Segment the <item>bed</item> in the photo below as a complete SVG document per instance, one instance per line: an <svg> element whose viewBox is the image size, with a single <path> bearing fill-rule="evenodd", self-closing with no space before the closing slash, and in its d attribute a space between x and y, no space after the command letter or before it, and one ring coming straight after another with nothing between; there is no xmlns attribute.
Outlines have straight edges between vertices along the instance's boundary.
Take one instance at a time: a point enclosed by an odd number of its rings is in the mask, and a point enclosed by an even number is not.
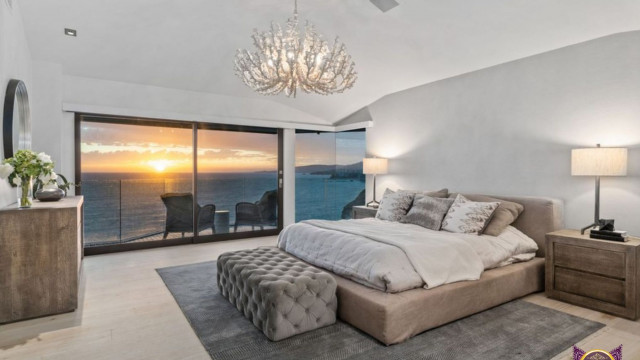
<svg viewBox="0 0 640 360"><path fill-rule="evenodd" d="M465 257L464 245L460 245L460 251L446 255L456 257L455 263L466 266L448 268L444 280L440 276L425 278L422 271L417 270L424 286L416 288L416 278L410 271L399 273L391 286L384 281L373 279L370 283L364 278L353 278L350 273L338 275L333 273L338 285L338 316L343 320L369 334L383 343L389 345L402 342L424 331L544 289L544 260L546 241L544 234L562 228L562 203L555 199L535 197L514 197L492 196L499 199L524 205L524 211L512 225L517 231L525 234L537 244L537 251L533 259L521 259L514 264L487 265L486 260L484 265L495 268L477 272L478 265ZM304 255L319 251L309 242L309 249L298 246L298 254L304 261ZM311 264L328 270L332 267L313 260ZM287 243L280 235L279 248L287 250ZM438 258L434 257L422 263L426 267ZM289 234L289 238L302 237L303 233ZM351 228L347 226L341 231L350 232ZM345 247L344 254L354 250ZM354 230L352 235L363 235ZM318 227L322 228L323 223L315 223ZM415 249L403 249L408 253ZM424 269L428 276L430 269ZM372 233L381 231L377 228ZM375 234L367 234L374 238Z"/></svg>

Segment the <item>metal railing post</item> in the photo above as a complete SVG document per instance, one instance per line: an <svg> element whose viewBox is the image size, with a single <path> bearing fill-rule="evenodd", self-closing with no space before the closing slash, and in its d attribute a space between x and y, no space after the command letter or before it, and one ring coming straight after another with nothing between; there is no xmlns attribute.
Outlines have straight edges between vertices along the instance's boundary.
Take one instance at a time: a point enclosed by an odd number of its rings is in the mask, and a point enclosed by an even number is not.
<svg viewBox="0 0 640 360"><path fill-rule="evenodd" d="M122 242L122 179L120 179L119 182L119 241Z"/></svg>

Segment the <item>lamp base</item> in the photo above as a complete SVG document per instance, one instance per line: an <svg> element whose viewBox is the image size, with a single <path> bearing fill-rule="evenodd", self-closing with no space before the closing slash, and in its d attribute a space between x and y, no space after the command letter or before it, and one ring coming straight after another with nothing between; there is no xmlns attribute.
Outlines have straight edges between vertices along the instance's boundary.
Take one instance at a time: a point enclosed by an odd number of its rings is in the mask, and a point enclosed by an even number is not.
<svg viewBox="0 0 640 360"><path fill-rule="evenodd" d="M599 219L598 221L585 227L581 229L581 234L584 234L586 230L590 229L591 228L596 228L599 230L606 230L613 231L615 230L614 225L614 220L612 219Z"/></svg>
<svg viewBox="0 0 640 360"><path fill-rule="evenodd" d="M598 227L599 225L598 223L594 223L592 224L591 224L585 227L581 228L581 231L580 231L582 235L586 232L585 231L589 229Z"/></svg>
<svg viewBox="0 0 640 360"><path fill-rule="evenodd" d="M376 201L372 201L368 203L367 202L366 206L369 207L376 209L378 208L380 204L378 204L380 203Z"/></svg>

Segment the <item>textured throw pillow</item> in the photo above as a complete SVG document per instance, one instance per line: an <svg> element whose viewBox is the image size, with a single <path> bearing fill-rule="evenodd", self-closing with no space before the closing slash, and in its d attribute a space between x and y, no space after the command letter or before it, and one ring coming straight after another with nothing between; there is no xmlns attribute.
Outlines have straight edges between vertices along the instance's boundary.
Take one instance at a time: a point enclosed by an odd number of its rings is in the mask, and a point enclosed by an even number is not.
<svg viewBox="0 0 640 360"><path fill-rule="evenodd" d="M442 223L442 229L450 232L459 233L481 234L493 214L499 205L499 202L473 202L458 194L447 213Z"/></svg>
<svg viewBox="0 0 640 360"><path fill-rule="evenodd" d="M416 195L414 199L413 204L407 215L402 218L399 222L418 225L436 231L440 230L442 221L455 199L441 198L436 198L428 196Z"/></svg>
<svg viewBox="0 0 640 360"><path fill-rule="evenodd" d="M411 192L413 193L417 196L427 196L435 198L447 198L449 194L447 187L439 190L435 191L423 191L403 190L400 191L404 191Z"/></svg>
<svg viewBox="0 0 640 360"><path fill-rule="evenodd" d="M487 202L499 202L499 205L491 219L482 233L487 235L498 236L510 225L517 220L519 216L524 210L524 206L517 203L494 198L482 195L463 195L468 199L472 201Z"/></svg>
<svg viewBox="0 0 640 360"><path fill-rule="evenodd" d="M401 218L406 215L413 202L414 194L411 192L401 190L396 192L387 189L384 194L380 203L376 216L377 219L393 221L400 221Z"/></svg>

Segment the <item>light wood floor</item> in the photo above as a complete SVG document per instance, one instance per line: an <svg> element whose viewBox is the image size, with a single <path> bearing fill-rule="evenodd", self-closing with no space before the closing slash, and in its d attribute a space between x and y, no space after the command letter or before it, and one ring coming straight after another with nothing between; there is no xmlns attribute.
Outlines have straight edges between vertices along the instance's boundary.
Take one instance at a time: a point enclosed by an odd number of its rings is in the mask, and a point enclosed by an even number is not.
<svg viewBox="0 0 640 360"><path fill-rule="evenodd" d="M275 244L275 236L255 239L183 246L87 257L84 262L81 290L81 308L73 313L49 317L0 326L0 359L155 359L210 359L171 295L156 272L156 268L194 263L213 260L222 252ZM605 328L577 344L584 349L598 349L611 350L620 344L624 345L623 358L627 360L640 359L640 321L631 321L548 299L542 293L526 297L527 301L607 324ZM554 359L571 360L571 353L569 348Z"/></svg>

